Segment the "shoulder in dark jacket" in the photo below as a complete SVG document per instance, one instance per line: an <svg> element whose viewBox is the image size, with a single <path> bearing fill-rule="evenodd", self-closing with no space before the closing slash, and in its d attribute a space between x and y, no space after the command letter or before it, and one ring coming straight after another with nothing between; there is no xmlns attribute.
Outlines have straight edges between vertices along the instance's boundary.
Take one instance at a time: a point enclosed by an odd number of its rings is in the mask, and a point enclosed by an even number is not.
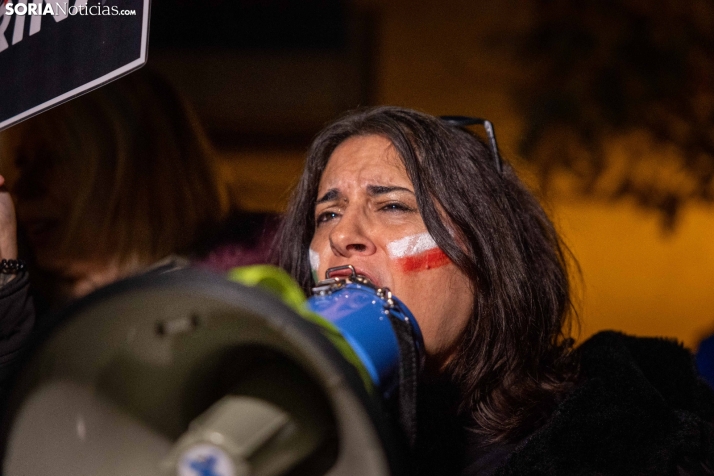
<svg viewBox="0 0 714 476"><path fill-rule="evenodd" d="M23 346L30 336L35 322L35 311L29 289L29 278L27 272L21 272L11 281L0 288L0 384L4 382L17 358L21 353Z"/></svg>
<svg viewBox="0 0 714 476"><path fill-rule="evenodd" d="M582 382L559 406L545 425L516 447L496 474L500 476L513 475L647 475L714 474L714 391L697 376L692 355L682 346L671 340L655 338L636 338L613 332L603 332L591 338L579 348Z"/></svg>

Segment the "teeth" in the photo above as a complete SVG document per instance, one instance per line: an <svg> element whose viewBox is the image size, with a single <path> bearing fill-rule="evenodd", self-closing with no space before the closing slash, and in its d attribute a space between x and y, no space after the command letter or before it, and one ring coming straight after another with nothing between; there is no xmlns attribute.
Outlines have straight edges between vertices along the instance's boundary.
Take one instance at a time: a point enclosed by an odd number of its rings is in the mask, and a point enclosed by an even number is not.
<svg viewBox="0 0 714 476"><path fill-rule="evenodd" d="M370 276L363 274L358 271L357 274L365 278L374 284L374 285L379 286L379 284L375 279Z"/></svg>

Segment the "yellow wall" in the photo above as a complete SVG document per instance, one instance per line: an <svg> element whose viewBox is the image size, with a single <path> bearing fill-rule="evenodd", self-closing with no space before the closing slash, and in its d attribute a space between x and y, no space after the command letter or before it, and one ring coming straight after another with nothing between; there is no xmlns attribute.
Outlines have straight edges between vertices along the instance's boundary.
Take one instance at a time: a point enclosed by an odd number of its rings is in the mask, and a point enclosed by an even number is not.
<svg viewBox="0 0 714 476"><path fill-rule="evenodd" d="M714 333L714 293L711 288L714 277L714 211L694 207L686 211L675 233L670 235L664 235L656 216L635 208L628 204L610 205L594 203L567 203L554 203L553 216L565 240L580 263L584 283L581 306L582 338L603 329L617 329L640 335L676 337L693 348L705 333Z"/></svg>

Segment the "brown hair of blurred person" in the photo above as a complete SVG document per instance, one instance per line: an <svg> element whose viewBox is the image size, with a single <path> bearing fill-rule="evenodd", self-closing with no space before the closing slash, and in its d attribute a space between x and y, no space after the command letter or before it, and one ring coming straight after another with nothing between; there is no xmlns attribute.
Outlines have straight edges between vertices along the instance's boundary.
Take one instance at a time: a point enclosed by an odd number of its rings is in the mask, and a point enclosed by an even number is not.
<svg viewBox="0 0 714 476"><path fill-rule="evenodd" d="M50 275L50 296L78 297L108 282L132 274L169 255L186 253L226 217L230 207L228 186L220 180L215 155L194 114L178 94L157 74L142 70L41 114L10 129L0 136L0 165L7 175L17 205L19 222L28 240L36 267Z"/></svg>

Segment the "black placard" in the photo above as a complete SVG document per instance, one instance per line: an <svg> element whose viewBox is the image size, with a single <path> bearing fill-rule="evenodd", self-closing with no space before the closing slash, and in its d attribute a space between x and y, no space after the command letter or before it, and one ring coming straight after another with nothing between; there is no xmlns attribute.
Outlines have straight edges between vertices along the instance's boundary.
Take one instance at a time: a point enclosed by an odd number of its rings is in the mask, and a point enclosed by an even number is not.
<svg viewBox="0 0 714 476"><path fill-rule="evenodd" d="M143 66L147 59L150 0L0 0L0 126L1 130L79 95L87 92ZM7 15L8 2L21 12L33 5L43 10L44 15Z"/></svg>

